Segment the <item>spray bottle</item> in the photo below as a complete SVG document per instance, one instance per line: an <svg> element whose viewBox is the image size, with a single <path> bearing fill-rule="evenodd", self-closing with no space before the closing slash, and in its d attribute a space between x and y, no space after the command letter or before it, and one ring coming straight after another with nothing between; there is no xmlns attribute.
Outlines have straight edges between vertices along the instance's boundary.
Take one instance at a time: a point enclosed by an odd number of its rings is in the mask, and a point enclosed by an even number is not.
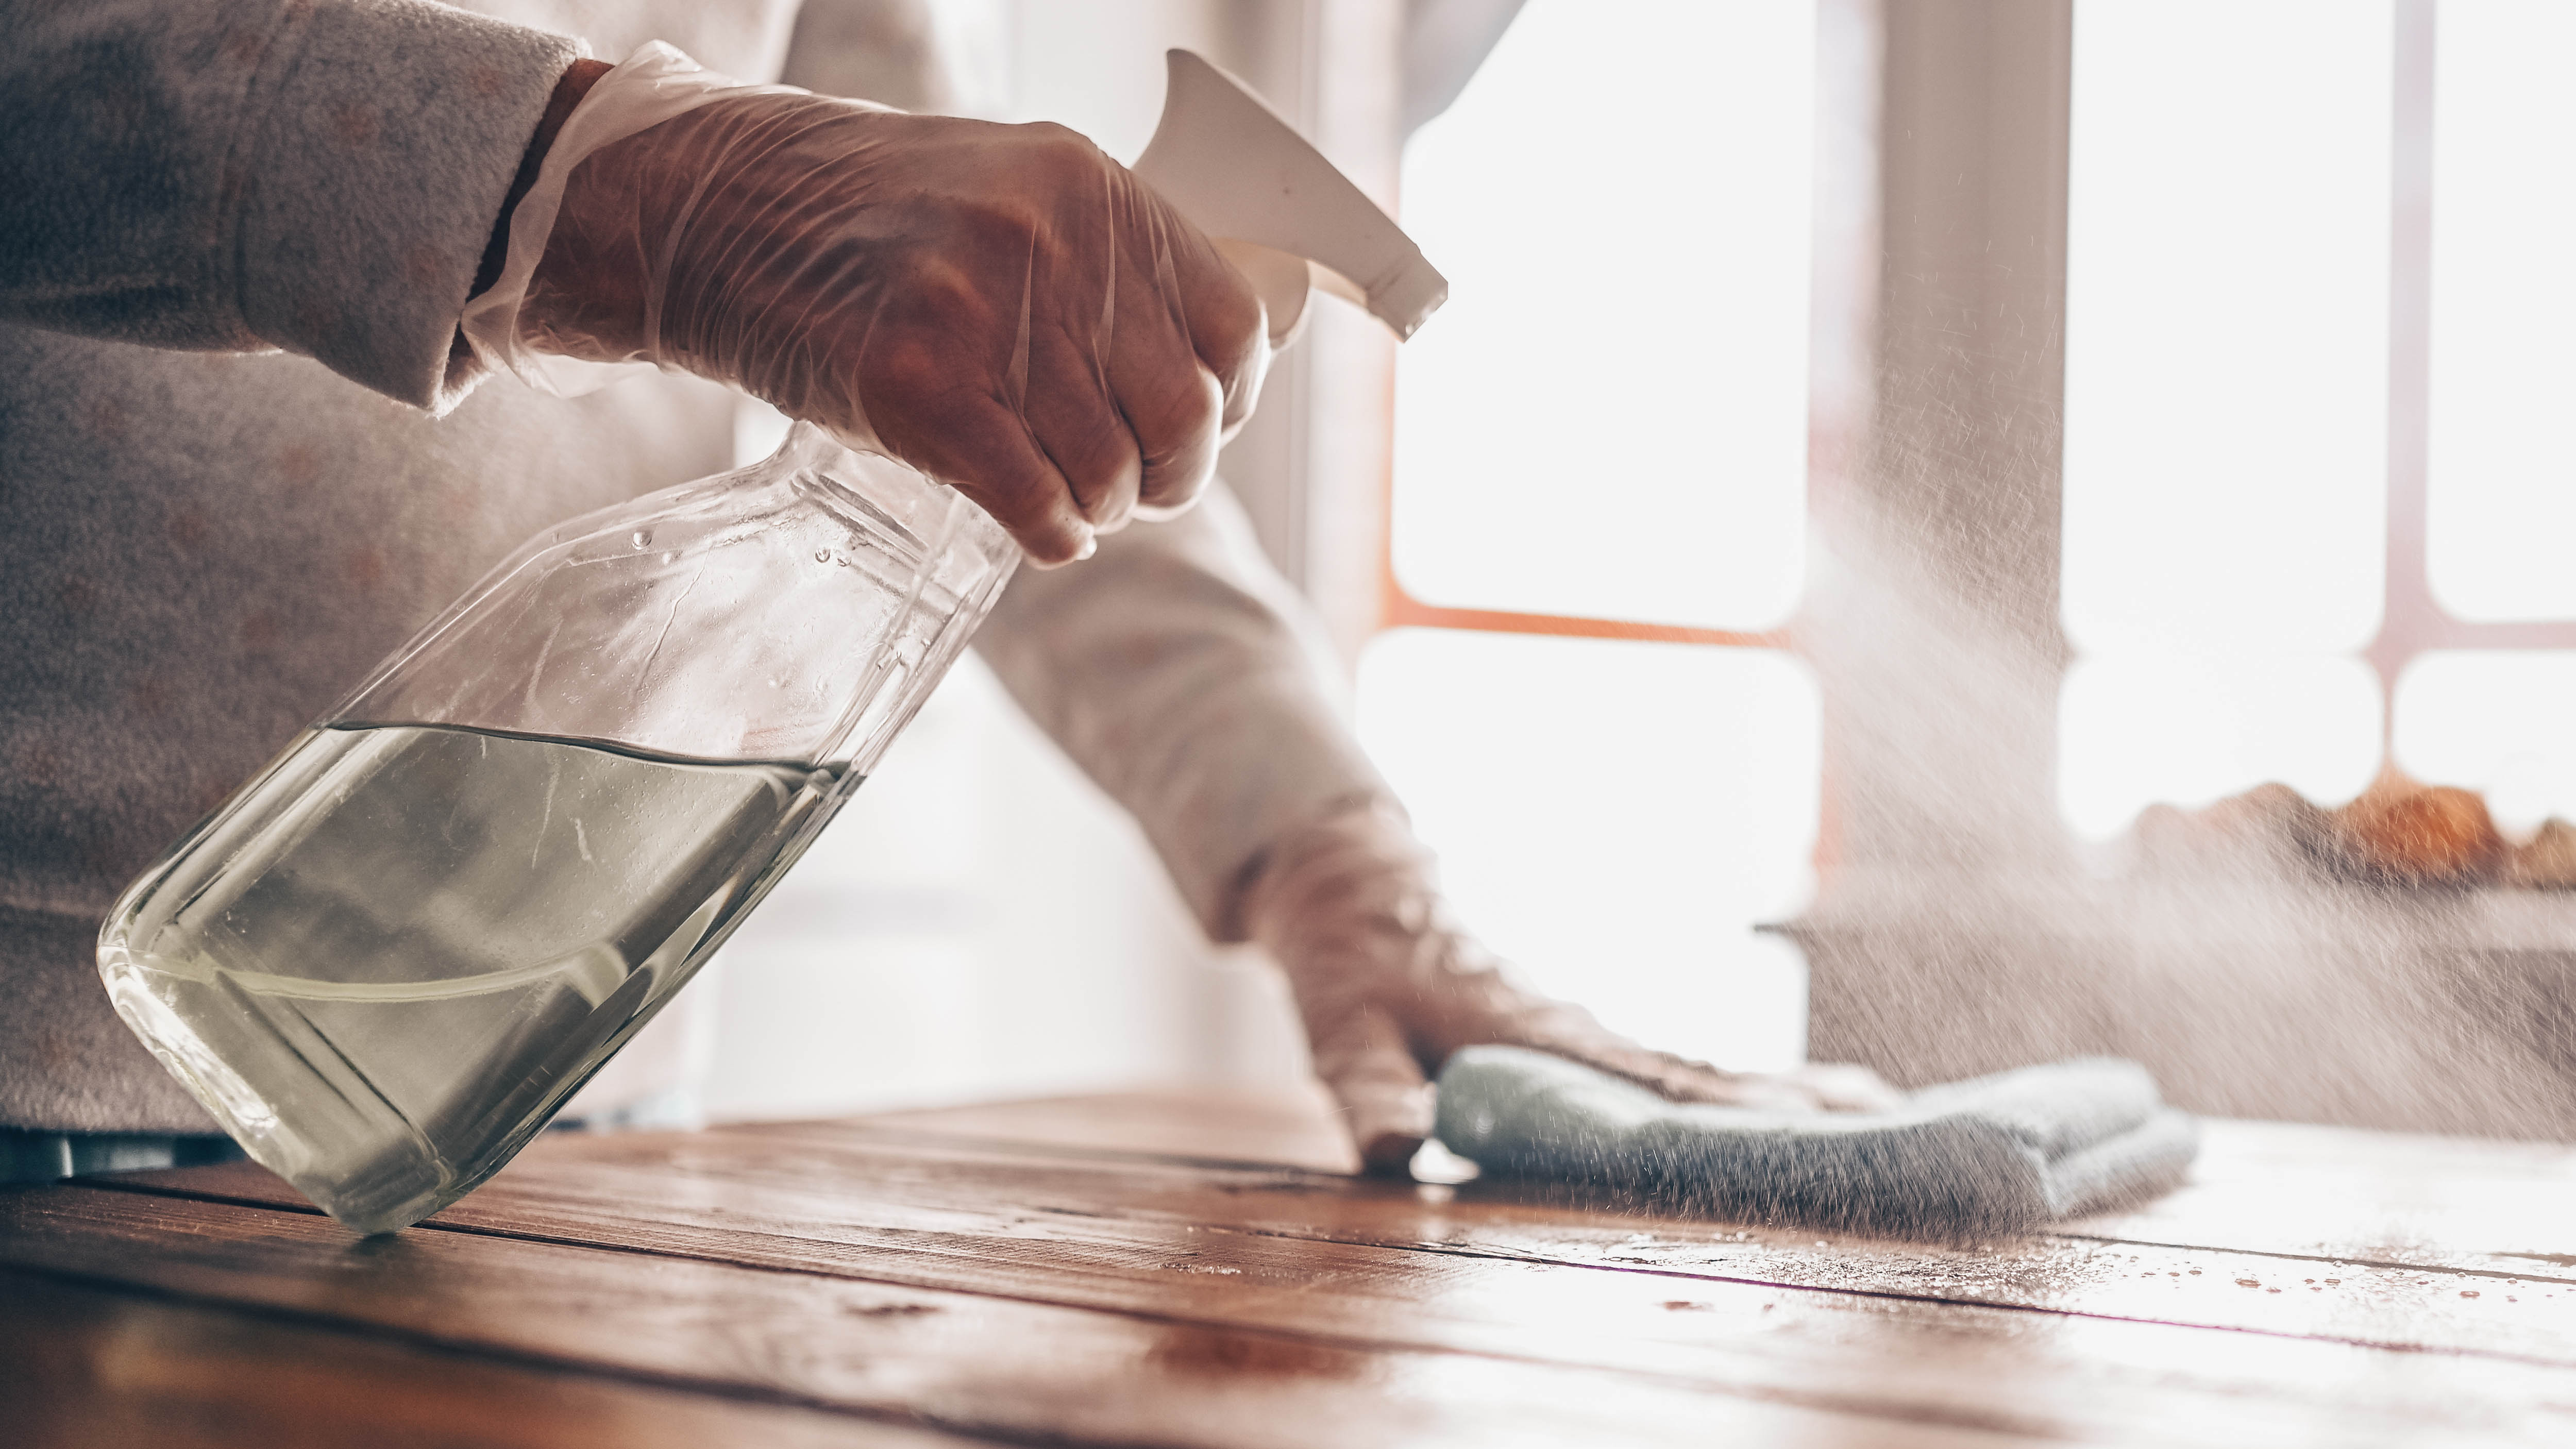
<svg viewBox="0 0 2576 1449"><path fill-rule="evenodd" d="M116 1010L245 1150L358 1232L394 1231L454 1202L506 1163L601 1065L682 988L804 851L927 697L999 596L1020 555L1001 528L958 494L889 459L855 452L801 423L773 458L561 524L500 564L126 890L101 931L99 965ZM1445 299L1446 285L1390 220L1241 84L1195 55L1173 50L1161 127L1135 170L1222 249L1265 300L1276 344L1298 328L1311 288L1352 298L1406 336Z"/></svg>

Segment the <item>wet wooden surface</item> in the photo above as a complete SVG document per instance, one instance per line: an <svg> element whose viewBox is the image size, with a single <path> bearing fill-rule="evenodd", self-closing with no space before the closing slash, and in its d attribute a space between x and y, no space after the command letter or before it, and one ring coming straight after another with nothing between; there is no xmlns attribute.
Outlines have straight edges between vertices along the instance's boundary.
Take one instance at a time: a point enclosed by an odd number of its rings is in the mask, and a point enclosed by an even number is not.
<svg viewBox="0 0 2576 1449"><path fill-rule="evenodd" d="M2026 1443L2576 1444L2576 1150L2216 1122L2191 1186L2139 1212L2024 1239L1936 1246L1637 1214L1602 1200L1488 1183L1441 1189L1352 1179L1329 1117L1312 1100L1197 1093L1084 1098L670 1135L547 1138L465 1203L400 1236L358 1241L259 1169L232 1165L0 1191L0 1445L1091 1444L1322 1445L1695 1443L1914 1446Z"/></svg>

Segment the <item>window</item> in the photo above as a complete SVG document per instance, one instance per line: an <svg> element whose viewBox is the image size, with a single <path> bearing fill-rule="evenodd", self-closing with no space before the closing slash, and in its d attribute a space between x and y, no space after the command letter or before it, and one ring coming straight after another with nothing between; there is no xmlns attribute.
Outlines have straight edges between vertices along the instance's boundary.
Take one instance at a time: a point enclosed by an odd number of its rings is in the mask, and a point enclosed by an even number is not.
<svg viewBox="0 0 2576 1449"><path fill-rule="evenodd" d="M2576 622L2576 443L2564 421L2576 387L2576 355L2565 342L2576 322L2576 281L2564 261L2576 240L2576 189L2565 183L2576 154L2576 100L2564 78L2576 55L2576 10L2545 0L2446 0L2428 58L2415 57L2414 72L2429 79L2430 175L2428 339L2421 394L2426 424L2410 550L2415 608L2406 654L2389 651L2395 685L2394 758L2415 775L2481 789L2506 829L2530 829L2551 814L2576 818L2576 743L2569 728Z"/></svg>
<svg viewBox="0 0 2576 1449"><path fill-rule="evenodd" d="M2576 618L2576 436L2564 423L2576 389L2576 277L2566 262L2576 251L2576 187L2567 182L2576 155L2576 89L2567 84L2566 67L2576 59L2576 8L2541 0L2454 0L2442 6L2431 80L2432 183L2427 570L2432 595L2451 616L2476 621Z"/></svg>
<svg viewBox="0 0 2576 1449"><path fill-rule="evenodd" d="M1454 302L1400 354L1393 547L1396 576L1411 596L1443 604L1759 631L1785 621L1798 599L1803 559L1815 13L1813 5L1756 0L1717 4L1537 0L1522 10L1457 104L1410 140L1401 184L1405 225L1451 277Z"/></svg>
<svg viewBox="0 0 2576 1449"><path fill-rule="evenodd" d="M1615 1028L1736 1066L1776 1068L1804 1056L1803 969L1794 950L1752 929L1795 912L1810 891L1819 809L1819 698L1786 630L1804 584L1819 17L1816 5L1785 0L1531 0L1455 105L1413 137L1403 161L1403 223L1453 281L1453 301L1400 356L1386 623L1359 668L1360 730L1436 850L1462 915L1546 990L1581 999Z"/></svg>
<svg viewBox="0 0 2576 1449"><path fill-rule="evenodd" d="M2060 799L2085 835L2111 835L2154 800L2199 804L2274 778L2330 801L2358 794L2378 765L2379 701L2360 653L2379 629L2387 463L2391 6L2351 0L2183 0L2171 5L2080 4L2075 18L2070 125L2063 614L2079 656L2063 696Z"/></svg>
<svg viewBox="0 0 2576 1449"><path fill-rule="evenodd" d="M2559 339L2576 319L2576 287L2560 260L2576 242L2576 198L2561 180L2576 149L2576 107L2561 79L2576 50L2576 13L2546 0L2198 0L2149 6L2086 2L2075 15L2070 147L2063 606L2078 657L2061 698L2060 804L2080 834L2109 837L2153 800L2195 805L2274 779L2330 804L2357 794L2387 757L2420 778L2485 790L2508 828L2576 810L2576 750L2545 726L2568 701L2568 656L2527 652L2575 645L2576 590L2576 443L2560 421L2576 367Z"/></svg>

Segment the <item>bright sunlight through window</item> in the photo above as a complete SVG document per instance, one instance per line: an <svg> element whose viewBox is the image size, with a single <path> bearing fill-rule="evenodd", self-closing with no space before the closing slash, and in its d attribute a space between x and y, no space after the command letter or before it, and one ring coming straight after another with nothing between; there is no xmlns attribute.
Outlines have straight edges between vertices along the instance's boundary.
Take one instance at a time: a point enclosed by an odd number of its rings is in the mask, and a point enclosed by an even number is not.
<svg viewBox="0 0 2576 1449"><path fill-rule="evenodd" d="M1453 280L1453 302L1401 354L1397 400L1392 559L1403 588L1429 605L1753 631L1785 621L1803 588L1818 10L1810 0L1530 0L1457 104L1414 137L1405 156L1402 221ZM1461 915L1546 990L1583 1001L1615 1029L1741 1069L1783 1068L1804 1058L1805 967L1795 949L1752 928L1793 914L1810 896L1819 807L1820 700L1805 665L1774 649L1413 628L1380 635L1359 669L1360 731L1432 846Z"/></svg>
<svg viewBox="0 0 2576 1449"><path fill-rule="evenodd" d="M2393 8L2381 0L2175 0L2153 5L2086 0L2075 13L2069 206L2063 593L2065 626L2088 661L2070 676L2062 713L2061 804L2083 834L2112 835L2151 801L2196 804L2276 778L2330 802L2359 792L2377 762L2378 698L2353 653L2376 634L2381 611L2387 469Z"/></svg>
<svg viewBox="0 0 2576 1449"><path fill-rule="evenodd" d="M1407 148L1402 185L1404 225L1452 279L1454 301L1402 353L1397 409L1394 562L1415 597L1448 605L1750 629L1775 625L1794 607L1802 580L1816 10L1801 0L1532 0L1453 109L1424 127Z"/></svg>
<svg viewBox="0 0 2576 1449"><path fill-rule="evenodd" d="M2567 77L2576 60L2576 6L2555 0L2444 0L2435 50L2432 374L2427 545L2430 580L2436 598L2462 619L2576 619L2576 432L2567 421L2576 394L2576 269L2576 192L2568 169L2576 154L2576 90Z"/></svg>
<svg viewBox="0 0 2576 1449"><path fill-rule="evenodd" d="M1380 636L1365 653L1360 673L1361 737L1442 859L1444 881L1462 917L1546 990L1584 1002L1609 1025L1675 1050L1746 1069L1788 1066L1804 1058L1804 969L1795 950L1750 928L1792 914L1809 895L1818 815L1819 701L1805 667L1780 652L1409 628Z"/></svg>

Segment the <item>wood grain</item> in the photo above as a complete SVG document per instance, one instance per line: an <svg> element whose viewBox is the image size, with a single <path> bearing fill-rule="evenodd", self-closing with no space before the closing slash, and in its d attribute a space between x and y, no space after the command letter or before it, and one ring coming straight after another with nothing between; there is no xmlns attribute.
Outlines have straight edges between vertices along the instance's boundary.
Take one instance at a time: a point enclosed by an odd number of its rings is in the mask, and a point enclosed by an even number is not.
<svg viewBox="0 0 2576 1449"><path fill-rule="evenodd" d="M2143 1211L2029 1239L1933 1246L1654 1215L1596 1196L1491 1183L1437 1190L1338 1175L1340 1139L1315 1101L1137 1094L671 1135L546 1139L467 1201L397 1239L356 1241L256 1167L192 1169L0 1196L0 1260L441 1351L780 1408L900 1417L955 1433L1087 1443L1654 1443L1680 1439L1911 1445L2052 1442L2576 1443L2576 1231L2562 1223L2576 1158L2566 1150L2216 1122L2193 1186Z"/></svg>
<svg viewBox="0 0 2576 1449"><path fill-rule="evenodd" d="M1442 1283L1465 1274L1505 1298L1532 1282L1555 1294L1610 1291L1595 1280L1617 1274L1674 1284L1735 1283L2315 1337L2386 1347L2484 1353L2576 1366L2576 1277L2563 1270L2495 1275L2139 1242L2031 1238L1957 1248L1701 1222L1588 1206L1582 1196L1501 1188L1450 1193L1349 1178L1132 1160L1034 1160L976 1146L941 1147L818 1130L813 1133L606 1139L538 1155L441 1221L592 1243L626 1230L629 1202L656 1200L650 1242L660 1250L831 1271L825 1259L900 1262L925 1285L1040 1293L1099 1307L1130 1308L1157 1287L1176 1252L1241 1280L1232 1302L1261 1282L1280 1284L1284 1303L1322 1332L1373 1312L1386 1248L1434 1259L1410 1270ZM1463 1331L1487 1331L1496 1318L1481 1305L1458 1312ZM1559 1266L1595 1269L1590 1280L1532 1271Z"/></svg>
<svg viewBox="0 0 2576 1449"><path fill-rule="evenodd" d="M1123 1210L1326 1238L1822 1288L1858 1289L1966 1302L2324 1336L2405 1347L2486 1350L2564 1361L2576 1330L2576 1256L2545 1247L2567 1237L2565 1204L2576 1199L2576 1151L2522 1144L2395 1138L2361 1131L2215 1122L2192 1185L2138 1214L2087 1220L2057 1234L1962 1247L1881 1242L1789 1228L1715 1224L1628 1210L1579 1193L1477 1184L1425 1214L1414 1195L1362 1183L1274 1174L1214 1178L1226 1197L1211 1206L1157 1188L1176 1179L1142 1164L1113 1193ZM765 1128L828 1155L880 1137L876 1122ZM1040 1200L1067 1212L1101 1211L1102 1192L1076 1194ZM1071 1169L1048 1177L1049 1184L1081 1182ZM907 1135L908 1150L938 1150ZM2467 1269L2465 1277L2416 1270Z"/></svg>
<svg viewBox="0 0 2576 1449"><path fill-rule="evenodd" d="M2027 1439L2050 1428L2025 1414L1981 1412L1964 1420L1899 1418L1864 1393L1854 1405L1803 1401L1792 1385L1730 1395L1637 1374L1228 1328L706 1262L433 1229L362 1241L317 1215L75 1187L0 1193L0 1260L81 1281L146 1286L199 1303L253 1306L310 1327L357 1330L405 1344L744 1400L894 1415L953 1432L1076 1443L1201 1443L1233 1446L1654 1444L1714 1435L1764 1441L1972 1447Z"/></svg>
<svg viewBox="0 0 2576 1449"><path fill-rule="evenodd" d="M2576 1252L2544 1246L2560 1234L2564 1204L2576 1198L2576 1145L2424 1136L2260 1121L2211 1120L2189 1185L2134 1212L2068 1223L2061 1235L2512 1274L2576 1267ZM1338 1173L1346 1164L1329 1150L1337 1137L1320 1109L1304 1101L1253 1094L1127 1094L929 1110L819 1123L750 1124L735 1132L872 1136L1009 1145L1017 1154L1167 1157L1209 1163L1285 1165Z"/></svg>
<svg viewBox="0 0 2576 1449"><path fill-rule="evenodd" d="M2568 1229L2570 1203L2576 1202L2576 1148L2557 1145L2428 1137L2273 1123L2209 1123L2208 1143L2187 1187L2138 1211L2069 1225L2069 1232L2131 1242L2211 1244L2289 1255L2471 1270L2506 1277L2576 1277L2576 1246Z"/></svg>
<svg viewBox="0 0 2576 1449"><path fill-rule="evenodd" d="M1316 1174L1086 1155L1037 1159L984 1143L930 1146L908 1128L889 1142L865 1126L553 1142L435 1221L450 1228L581 1243L623 1241L658 1253L1331 1338L1653 1374L1736 1394L1781 1391L1914 1420L1958 1421L2009 1405L2005 1422L2033 1431L2135 1436L2139 1417L2211 1427L2249 1421L2439 1424L2543 1442L2573 1436L2560 1361L2573 1299L2540 1298L2532 1323L2427 1316L2453 1299L2384 1272L2304 1295L2178 1269L2148 1280L2134 1250L2048 1240L1964 1250L1793 1235L1460 1196ZM284 1204L293 1193L253 1169L230 1169L228 1190ZM2476 1364L2414 1352L2433 1338L2491 1358ZM2175 1321L2181 1307L2215 1327L2257 1331L2210 1333Z"/></svg>
<svg viewBox="0 0 2576 1449"><path fill-rule="evenodd" d="M1156 1156L1213 1163L1296 1167L1345 1175L1358 1169L1357 1156L1339 1122L1340 1109L1318 1085L1297 1092L1215 1087L1186 1092L1134 1092L1037 1099L876 1114L863 1119L870 1131L891 1134L916 1133L939 1140L977 1140L1052 1151L1101 1152L1124 1156ZM845 1127L849 1118L831 1122L748 1124L726 1129L735 1134Z"/></svg>
<svg viewBox="0 0 2576 1449"><path fill-rule="evenodd" d="M627 1449L700 1449L716 1443L756 1443L774 1449L962 1449L984 1441L840 1415L672 1391L583 1373L563 1373L188 1303L160 1301L0 1269L0 1441L14 1449L341 1449L444 1449L460 1445L537 1449L577 1443L614 1444Z"/></svg>

